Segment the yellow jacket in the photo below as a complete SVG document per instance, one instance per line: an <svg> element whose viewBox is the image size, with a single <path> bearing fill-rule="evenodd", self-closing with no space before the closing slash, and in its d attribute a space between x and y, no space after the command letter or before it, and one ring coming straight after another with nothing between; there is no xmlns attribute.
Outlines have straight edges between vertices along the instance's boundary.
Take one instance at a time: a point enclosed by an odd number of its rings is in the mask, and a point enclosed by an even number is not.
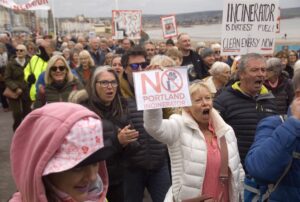
<svg viewBox="0 0 300 202"><path fill-rule="evenodd" d="M30 60L30 61L27 65L24 70L24 78L27 83L28 81L28 76L32 73L35 75L36 81L35 83L31 85L30 92L30 97L32 101L35 101L36 99L36 83L40 74L44 71L45 71L47 66L47 62L43 60L43 59L36 55L34 55Z"/></svg>

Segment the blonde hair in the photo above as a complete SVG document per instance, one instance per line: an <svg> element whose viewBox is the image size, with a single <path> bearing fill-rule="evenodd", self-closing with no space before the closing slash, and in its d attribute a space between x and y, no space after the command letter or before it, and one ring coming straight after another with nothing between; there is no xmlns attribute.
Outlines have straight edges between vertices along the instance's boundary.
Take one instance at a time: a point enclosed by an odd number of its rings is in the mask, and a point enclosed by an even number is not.
<svg viewBox="0 0 300 202"><path fill-rule="evenodd" d="M203 81L199 80L195 80L195 81L191 83L189 87L189 91L191 96L201 88L201 87L207 89L210 94L212 95L212 93L210 89Z"/></svg>
<svg viewBox="0 0 300 202"><path fill-rule="evenodd" d="M53 81L52 77L50 75L50 71L51 67L55 64L56 61L61 60L64 64L67 69L67 73L66 78L67 82L73 81L75 78L72 72L71 73L71 69L67 63L64 57L60 55L56 55L52 56L48 62L47 67L45 73L45 84L51 84Z"/></svg>
<svg viewBox="0 0 300 202"><path fill-rule="evenodd" d="M90 67L91 66L95 66L94 60L93 59L90 54L87 50L83 50L79 53L79 60L82 56L83 57L88 57ZM79 62L81 65L80 61L80 59Z"/></svg>
<svg viewBox="0 0 300 202"><path fill-rule="evenodd" d="M205 88L210 93L211 97L213 97L212 94L211 90L209 88L203 81L199 80L195 80L190 84L189 89L190 96L191 96L201 88ZM176 108L174 113L179 114L181 114L184 109L185 111L190 107L184 107L182 108Z"/></svg>
<svg viewBox="0 0 300 202"><path fill-rule="evenodd" d="M174 60L167 56L163 55L155 55L151 60L150 65L155 65L153 66L157 65L163 67L172 67L176 66L176 64Z"/></svg>

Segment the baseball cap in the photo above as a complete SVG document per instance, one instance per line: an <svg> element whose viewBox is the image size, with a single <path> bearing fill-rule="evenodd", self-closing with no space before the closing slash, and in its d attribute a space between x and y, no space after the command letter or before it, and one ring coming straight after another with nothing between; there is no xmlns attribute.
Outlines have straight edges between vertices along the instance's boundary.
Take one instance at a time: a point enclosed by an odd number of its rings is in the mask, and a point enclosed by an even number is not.
<svg viewBox="0 0 300 202"><path fill-rule="evenodd" d="M107 159L109 154L109 150L104 147L102 122L98 119L90 117L88 117L80 120L75 123L70 130L70 132L66 135L62 144L47 164L43 172L43 176L53 173L56 173L68 170L75 167L80 167L92 164Z"/></svg>

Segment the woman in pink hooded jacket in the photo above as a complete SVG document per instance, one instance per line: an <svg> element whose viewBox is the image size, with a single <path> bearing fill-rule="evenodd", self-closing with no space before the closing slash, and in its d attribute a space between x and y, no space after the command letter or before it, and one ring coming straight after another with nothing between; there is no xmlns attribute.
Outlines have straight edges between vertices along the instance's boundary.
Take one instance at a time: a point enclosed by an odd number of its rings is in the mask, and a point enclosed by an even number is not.
<svg viewBox="0 0 300 202"><path fill-rule="evenodd" d="M104 146L102 123L98 116L94 113L79 105L68 103L53 103L45 106L30 113L24 120L15 133L12 143L10 156L11 156L12 172L18 191L9 202L104 202L108 184L107 172L104 160L109 152Z"/></svg>

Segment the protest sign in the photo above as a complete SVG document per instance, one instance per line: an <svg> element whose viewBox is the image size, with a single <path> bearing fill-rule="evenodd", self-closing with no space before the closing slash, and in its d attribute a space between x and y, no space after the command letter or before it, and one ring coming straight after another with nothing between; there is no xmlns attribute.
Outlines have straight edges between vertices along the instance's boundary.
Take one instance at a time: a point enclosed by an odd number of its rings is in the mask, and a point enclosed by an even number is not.
<svg viewBox="0 0 300 202"><path fill-rule="evenodd" d="M143 110L161 108L178 107L191 106L191 101L190 96L188 88L188 83L187 68L183 67L178 68L169 68L165 70L156 70L150 71L134 72L133 74L137 107L138 110Z"/></svg>
<svg viewBox="0 0 300 202"><path fill-rule="evenodd" d="M112 22L113 38L116 39L122 39L126 37L130 38L131 39L140 39L142 23L141 21L142 17L142 13L141 10L113 10L112 13Z"/></svg>
<svg viewBox="0 0 300 202"><path fill-rule="evenodd" d="M161 17L161 21L163 33L163 37L165 38L169 38L176 37L178 34L177 29L176 20L174 15L170 15L172 16L167 16Z"/></svg>
<svg viewBox="0 0 300 202"><path fill-rule="evenodd" d="M223 20L222 27L222 42L221 40L222 48L221 46L222 55L241 55L252 52L263 54L273 54L275 43L276 23L278 22L279 10L279 4L278 0L250 0L252 1L244 0L224 0Z"/></svg>
<svg viewBox="0 0 300 202"><path fill-rule="evenodd" d="M48 10L51 8L48 5L48 0L30 0L29 2L21 4L17 4L12 0L0 0L0 6L2 6L11 9L19 11L28 10Z"/></svg>

